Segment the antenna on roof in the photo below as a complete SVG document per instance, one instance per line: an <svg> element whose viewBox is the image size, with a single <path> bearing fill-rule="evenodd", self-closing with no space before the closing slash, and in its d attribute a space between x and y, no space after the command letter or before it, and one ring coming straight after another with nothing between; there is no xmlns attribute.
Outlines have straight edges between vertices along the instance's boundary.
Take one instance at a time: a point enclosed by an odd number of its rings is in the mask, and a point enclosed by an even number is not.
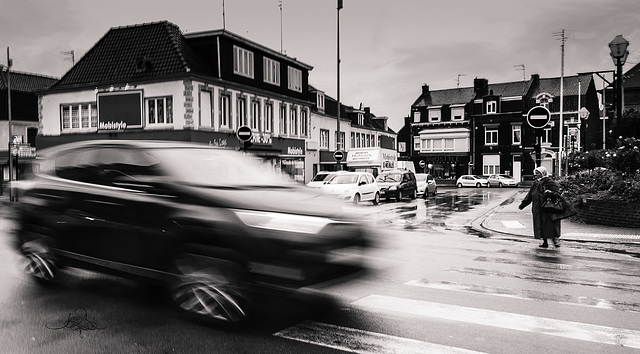
<svg viewBox="0 0 640 354"><path fill-rule="evenodd" d="M280 40L281 48L280 47L281 53L284 53L283 48L283 2L282 0L278 0L278 6L280 10L280 36L281 36Z"/></svg>
<svg viewBox="0 0 640 354"><path fill-rule="evenodd" d="M460 78L461 76L465 76L468 74L457 74L457 88L459 88L460 84Z"/></svg>
<svg viewBox="0 0 640 354"><path fill-rule="evenodd" d="M523 72L523 80L526 80L526 76L525 65L523 64L518 64L520 65L514 65L514 67L518 68L515 70L522 70Z"/></svg>

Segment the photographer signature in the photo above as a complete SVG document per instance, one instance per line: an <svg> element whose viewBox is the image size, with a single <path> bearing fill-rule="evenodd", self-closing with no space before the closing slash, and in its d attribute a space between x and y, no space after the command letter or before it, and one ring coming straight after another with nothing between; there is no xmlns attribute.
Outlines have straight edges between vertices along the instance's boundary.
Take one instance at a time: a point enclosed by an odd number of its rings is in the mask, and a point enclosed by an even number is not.
<svg viewBox="0 0 640 354"><path fill-rule="evenodd" d="M89 320L85 309L80 307L74 310L71 314L70 312L68 317L61 326L54 326L47 322L46 326L48 329L55 330L66 328L79 332L80 337L84 337L83 331L97 330L101 330L106 328L108 326L100 327L94 322Z"/></svg>

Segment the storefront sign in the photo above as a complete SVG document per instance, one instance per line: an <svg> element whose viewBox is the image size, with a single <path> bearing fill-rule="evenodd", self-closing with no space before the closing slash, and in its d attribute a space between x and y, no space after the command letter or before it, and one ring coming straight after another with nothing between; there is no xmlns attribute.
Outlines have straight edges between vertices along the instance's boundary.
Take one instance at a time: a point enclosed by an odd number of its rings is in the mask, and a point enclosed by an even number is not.
<svg viewBox="0 0 640 354"><path fill-rule="evenodd" d="M99 130L110 130L121 131L126 129L127 125L127 123L123 121L117 122L110 121L108 122L99 122Z"/></svg>
<svg viewBox="0 0 640 354"><path fill-rule="evenodd" d="M227 139L221 138L217 138L209 141L209 145L212 146L220 147L224 147L228 146L228 143Z"/></svg>
<svg viewBox="0 0 640 354"><path fill-rule="evenodd" d="M294 147L288 146L287 149L287 154L290 155L304 155L304 152L302 148L300 147Z"/></svg>

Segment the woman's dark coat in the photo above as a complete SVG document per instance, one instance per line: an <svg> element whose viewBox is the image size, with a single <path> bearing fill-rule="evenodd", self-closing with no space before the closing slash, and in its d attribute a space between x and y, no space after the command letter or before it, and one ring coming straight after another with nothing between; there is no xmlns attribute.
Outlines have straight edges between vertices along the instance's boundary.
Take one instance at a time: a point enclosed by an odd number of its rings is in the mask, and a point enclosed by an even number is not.
<svg viewBox="0 0 640 354"><path fill-rule="evenodd" d="M561 219L553 220L550 213L543 211L541 207L545 190L548 190L560 194L560 190L559 185L548 177L543 178L535 181L518 208L522 209L531 203L532 205L534 239L546 238L559 238L561 235Z"/></svg>

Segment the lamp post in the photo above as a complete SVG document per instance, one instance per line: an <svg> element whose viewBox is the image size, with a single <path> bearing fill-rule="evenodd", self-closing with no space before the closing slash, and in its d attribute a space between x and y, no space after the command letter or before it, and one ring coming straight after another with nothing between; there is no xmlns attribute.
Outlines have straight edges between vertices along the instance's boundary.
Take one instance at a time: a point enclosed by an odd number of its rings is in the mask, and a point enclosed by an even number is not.
<svg viewBox="0 0 640 354"><path fill-rule="evenodd" d="M610 54L616 67L616 114L616 125L619 129L619 125L622 119L622 98L623 94L622 89L622 67L625 63L629 53L627 49L630 43L620 35L617 35L608 45L610 49Z"/></svg>
<svg viewBox="0 0 640 354"><path fill-rule="evenodd" d="M336 151L340 151L342 147L341 146L340 135L341 137L340 117L341 113L340 94L340 11L343 7L343 0L337 0L337 36L336 40L337 44L337 82L337 116L336 139ZM340 161L337 161L337 170L341 170Z"/></svg>

